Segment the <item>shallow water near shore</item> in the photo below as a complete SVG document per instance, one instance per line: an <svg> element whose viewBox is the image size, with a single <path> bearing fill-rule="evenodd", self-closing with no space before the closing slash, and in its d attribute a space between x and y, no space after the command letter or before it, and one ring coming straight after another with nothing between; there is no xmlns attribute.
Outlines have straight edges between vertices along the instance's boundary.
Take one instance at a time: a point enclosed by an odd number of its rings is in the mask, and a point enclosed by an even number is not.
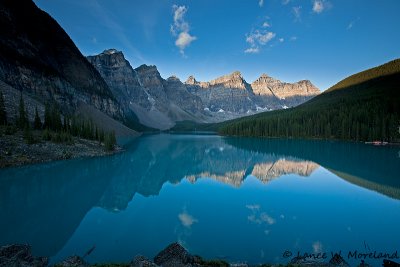
<svg viewBox="0 0 400 267"><path fill-rule="evenodd" d="M82 255L95 245L94 251L85 259L90 262L129 262L137 253L152 258L171 242L179 241L191 253L207 258L218 258L229 262L268 263L286 263L295 255L326 253L328 262L332 253L341 251L343 258L351 264L359 263L354 254L374 252L392 254L400 250L400 151L399 147L377 147L363 144L333 141L317 141L239 138L228 138L212 135L175 135L162 134L143 136L128 144L125 152L107 157L62 161L0 170L0 245L15 243L30 243L35 255L51 257L51 262L55 263L73 254ZM382 259L365 259L375 266L381 265Z"/></svg>

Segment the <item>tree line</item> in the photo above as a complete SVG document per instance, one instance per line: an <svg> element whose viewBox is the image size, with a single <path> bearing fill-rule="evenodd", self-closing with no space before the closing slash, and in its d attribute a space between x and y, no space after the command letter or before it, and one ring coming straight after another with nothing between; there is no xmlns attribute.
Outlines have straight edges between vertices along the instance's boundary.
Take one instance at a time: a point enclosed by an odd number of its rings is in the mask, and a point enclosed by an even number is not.
<svg viewBox="0 0 400 267"><path fill-rule="evenodd" d="M14 127L24 132L24 138L27 143L34 143L35 142L32 130L42 131L42 140L51 141L58 143L73 143L73 137L76 137L91 140L95 140L103 144L107 150L113 150L116 145L116 141L115 132L106 132L92 121L82 117L62 115L57 103L53 102L45 103L44 121L41 120L37 107L35 109L34 119L32 124L28 119L29 115L27 110L21 92L19 103L17 116L14 123L8 121L5 106L3 94L0 91L0 125Z"/></svg>
<svg viewBox="0 0 400 267"><path fill-rule="evenodd" d="M381 105L373 103L359 103L349 106L341 105L317 111L309 110L289 110L280 112L276 112L260 117L239 121L222 126L218 132L224 135L247 136L270 137L297 138L310 138L339 139L359 141L377 140L394 141L399 140L399 114L389 113L385 113L379 106Z"/></svg>
<svg viewBox="0 0 400 267"><path fill-rule="evenodd" d="M290 109L263 113L245 118L238 119L228 123L223 123L219 129L219 133L225 135L294 138L309 138L338 139L358 141L370 141L379 140L393 142L400 142L400 94L398 89L399 75L391 77L385 77L384 80L371 81L353 88L329 92L321 95L300 106Z"/></svg>

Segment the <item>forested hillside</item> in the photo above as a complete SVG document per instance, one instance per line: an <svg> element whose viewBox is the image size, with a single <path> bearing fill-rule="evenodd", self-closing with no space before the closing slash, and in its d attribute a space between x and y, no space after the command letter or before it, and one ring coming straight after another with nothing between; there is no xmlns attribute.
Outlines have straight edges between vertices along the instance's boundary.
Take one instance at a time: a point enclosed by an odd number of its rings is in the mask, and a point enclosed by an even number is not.
<svg viewBox="0 0 400 267"><path fill-rule="evenodd" d="M377 140L398 141L400 137L399 129L400 125L400 60L399 59L380 66L357 74L343 80L320 95L295 108L284 110L263 113L231 121L222 125L219 129L219 133L225 135L250 136L280 137L342 139L360 141Z"/></svg>

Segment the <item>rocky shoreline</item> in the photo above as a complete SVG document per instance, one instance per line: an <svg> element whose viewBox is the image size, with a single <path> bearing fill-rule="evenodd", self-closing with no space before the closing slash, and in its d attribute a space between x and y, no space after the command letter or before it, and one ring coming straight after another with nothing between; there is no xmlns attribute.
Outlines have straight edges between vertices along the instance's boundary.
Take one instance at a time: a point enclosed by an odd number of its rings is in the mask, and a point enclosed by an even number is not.
<svg viewBox="0 0 400 267"><path fill-rule="evenodd" d="M37 267L45 267L50 266L59 267L87 267L91 266L102 267L156 267L160 266L167 267L229 267L248 267L252 266L267 267L301 266L318 267L324 266L327 267L335 267L339 266L343 267L350 266L339 254L335 254L328 262L323 262L301 257L295 257L291 259L287 265L278 264L278 265L263 264L255 265L249 265L245 263L230 263L220 260L206 260L199 256L190 254L183 246L178 243L172 243L154 257L154 261L140 255L135 256L131 262L127 263L112 263L92 264L85 261L85 257L92 253L95 247L91 248L83 257L77 256L71 256L61 262L49 265L49 259L45 257L36 257L31 254L31 247L27 245L16 244L0 247L0 267L6 266ZM398 267L400 264L389 260L383 260L382 266L391 267L391 266ZM362 260L358 267L371 267Z"/></svg>
<svg viewBox="0 0 400 267"><path fill-rule="evenodd" d="M74 137L71 143L55 143L51 141L42 141L39 134L35 140L41 140L31 144L27 144L24 139L22 131L11 134L0 133L0 168L19 166L30 164L78 158L93 157L111 155L122 151L122 148L117 146L114 151L106 151L103 145L96 141Z"/></svg>

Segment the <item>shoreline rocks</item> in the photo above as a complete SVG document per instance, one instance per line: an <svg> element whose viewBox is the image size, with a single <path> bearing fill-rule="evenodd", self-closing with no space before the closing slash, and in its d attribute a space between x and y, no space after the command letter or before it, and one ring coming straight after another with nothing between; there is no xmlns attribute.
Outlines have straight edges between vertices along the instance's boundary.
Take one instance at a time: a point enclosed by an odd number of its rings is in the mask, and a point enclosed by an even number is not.
<svg viewBox="0 0 400 267"><path fill-rule="evenodd" d="M0 168L14 167L18 166L62 160L80 158L94 157L111 155L122 151L122 148L118 147L113 151L106 151L103 146L96 141L82 139L74 137L72 144L62 143L56 143L49 141L42 141L40 133L36 133L35 139L37 142L33 144L27 144L24 140L22 132L17 132L13 134L5 134L0 130Z"/></svg>
<svg viewBox="0 0 400 267"><path fill-rule="evenodd" d="M176 242L169 245L155 256L153 261L141 255L136 255L130 263L89 263L82 257L76 255L71 256L60 262L53 265L55 267L86 267L90 266L103 267L156 267L160 266L165 267L245 267L253 266L268 267L275 267L294 266L299 267L303 266L314 267L349 267L350 265L345 261L341 255L337 254L333 255L329 262L314 260L305 257L297 256L293 258L286 264L267 264L249 265L246 263L230 263L220 260L206 260L198 256L190 254L183 246ZM49 259L45 257L36 257L31 254L31 246L24 244L13 244L0 247L0 267L44 267L49 266ZM400 266L400 264L393 261L384 259L383 266ZM371 266L362 260L358 266Z"/></svg>
<svg viewBox="0 0 400 267"><path fill-rule="evenodd" d="M44 257L36 257L32 256L31 251L31 247L28 245L24 245L15 244L11 245L4 246L0 248L0 267L28 267L32 266L39 267L43 267L48 266L48 258Z"/></svg>

